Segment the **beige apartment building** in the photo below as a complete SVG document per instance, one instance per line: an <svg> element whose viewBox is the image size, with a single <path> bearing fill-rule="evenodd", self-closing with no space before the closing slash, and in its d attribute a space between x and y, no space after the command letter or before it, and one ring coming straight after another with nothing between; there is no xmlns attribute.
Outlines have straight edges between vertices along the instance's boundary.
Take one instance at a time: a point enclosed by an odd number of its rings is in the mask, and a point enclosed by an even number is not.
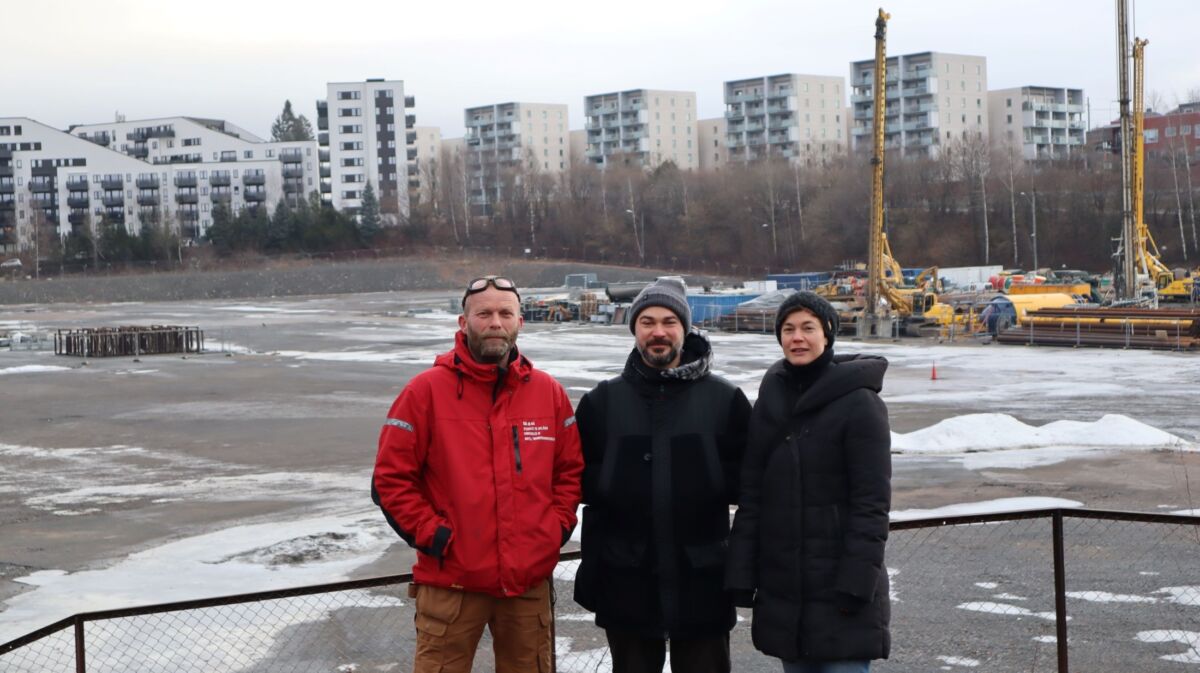
<svg viewBox="0 0 1200 673"><path fill-rule="evenodd" d="M411 146L416 152L416 156L412 163L415 167L415 173L416 186L411 189L419 201L428 202L432 197L432 183L436 182L436 174L440 160L442 141L440 128L431 126L414 126L411 131L417 136Z"/></svg>
<svg viewBox="0 0 1200 673"><path fill-rule="evenodd" d="M930 51L888 58L886 77L885 146L890 149L898 149L906 156L936 156L942 146L955 141L985 137L989 130L989 120L986 57ZM874 59L852 62L850 71L851 101L853 124L851 131L852 150L869 151L873 144L874 86Z"/></svg>
<svg viewBox="0 0 1200 673"><path fill-rule="evenodd" d="M465 140L467 171L472 203L481 207L493 202L498 198L503 173L518 166L534 172L559 173L568 166L568 107L564 104L510 102L469 108L464 113L466 132Z"/></svg>
<svg viewBox="0 0 1200 673"><path fill-rule="evenodd" d="M616 160L650 169L670 160L680 169L689 170L699 168L696 97L695 92L643 89L586 96L584 102L587 137L586 158L603 168Z"/></svg>
<svg viewBox="0 0 1200 673"><path fill-rule="evenodd" d="M1085 97L1082 89L1038 86L1024 86L1015 88L995 90L988 93L988 101L991 142L998 146L1010 146L1026 160L1065 158L1082 149L1085 143L1086 123L1084 118L1085 108Z"/></svg>
<svg viewBox="0 0 1200 673"><path fill-rule="evenodd" d="M845 133L845 81L843 77L793 74L780 74L769 76L727 81L724 86L725 117L728 123L726 140L729 160L746 162L773 156L797 162L822 162L846 151L848 142Z"/></svg>
<svg viewBox="0 0 1200 673"><path fill-rule="evenodd" d="M726 118L723 116L714 118L699 120L697 124L699 148L699 170L706 172L719 171L729 162L729 149L727 141L727 132L728 124Z"/></svg>

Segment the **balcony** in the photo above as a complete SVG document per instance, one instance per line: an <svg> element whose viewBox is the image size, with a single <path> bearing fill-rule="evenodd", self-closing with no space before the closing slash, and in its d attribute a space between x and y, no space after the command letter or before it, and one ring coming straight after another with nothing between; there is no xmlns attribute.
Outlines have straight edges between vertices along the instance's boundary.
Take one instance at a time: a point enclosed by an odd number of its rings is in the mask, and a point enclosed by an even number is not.
<svg viewBox="0 0 1200 673"><path fill-rule="evenodd" d="M419 175L420 167L416 164L407 164L407 172L409 176Z"/></svg>
<svg viewBox="0 0 1200 673"><path fill-rule="evenodd" d="M331 168L327 166L323 166L319 168L319 177L324 178L331 178Z"/></svg>
<svg viewBox="0 0 1200 673"><path fill-rule="evenodd" d="M290 165L282 169L283 178L287 179L302 178L304 174L304 170L302 166L298 165L294 166Z"/></svg>
<svg viewBox="0 0 1200 673"><path fill-rule="evenodd" d="M14 176L14 168L10 165L0 165L0 178L10 178Z"/></svg>
<svg viewBox="0 0 1200 673"><path fill-rule="evenodd" d="M114 210L109 210L105 211L104 216L112 223L124 223L125 219L125 212L121 209L116 209Z"/></svg>
<svg viewBox="0 0 1200 673"><path fill-rule="evenodd" d="M406 158L410 161L417 159L417 150L414 148L409 148L406 152Z"/></svg>
<svg viewBox="0 0 1200 673"><path fill-rule="evenodd" d="M226 173L221 174L215 173L210 174L209 181L210 185L214 187L226 187L231 185L231 179L230 174Z"/></svg>
<svg viewBox="0 0 1200 673"><path fill-rule="evenodd" d="M143 145L135 145L129 152L129 156L140 159L146 159L149 154L149 148Z"/></svg>
<svg viewBox="0 0 1200 673"><path fill-rule="evenodd" d="M284 192L290 194L303 193L303 186L302 182L298 181L286 180L283 186Z"/></svg>
<svg viewBox="0 0 1200 673"><path fill-rule="evenodd" d="M405 96L404 101L404 108L411 108L415 107L415 96Z"/></svg>
<svg viewBox="0 0 1200 673"><path fill-rule="evenodd" d="M87 224L88 220L88 212L85 210L73 210L68 215L68 222L74 226L81 226Z"/></svg>
<svg viewBox="0 0 1200 673"><path fill-rule="evenodd" d="M406 144L412 145L417 142L417 132L407 132L405 138Z"/></svg>
<svg viewBox="0 0 1200 673"><path fill-rule="evenodd" d="M228 204L232 198L232 193L228 191L224 191L218 192L214 190L210 195L210 199L214 204L221 202Z"/></svg>
<svg viewBox="0 0 1200 673"><path fill-rule="evenodd" d="M328 184L322 183L320 187L320 192L323 194L332 194L332 187ZM249 193L246 197L249 198Z"/></svg>
<svg viewBox="0 0 1200 673"><path fill-rule="evenodd" d="M147 129L144 135L148 138L175 138L175 131L171 128L167 128L157 128Z"/></svg>
<svg viewBox="0 0 1200 673"><path fill-rule="evenodd" d="M126 139L132 141L140 143L146 141L148 137L144 129L138 129L134 131L126 134Z"/></svg>
<svg viewBox="0 0 1200 673"><path fill-rule="evenodd" d="M124 203L124 195L115 195L111 196L107 195L101 198L104 206L114 208L119 207L123 207Z"/></svg>
<svg viewBox="0 0 1200 673"><path fill-rule="evenodd" d="M327 149L319 149L318 158L320 162L330 162L330 151Z"/></svg>
<svg viewBox="0 0 1200 673"><path fill-rule="evenodd" d="M177 175L174 180L174 183L177 188L195 188L198 183L197 177L194 175Z"/></svg>
<svg viewBox="0 0 1200 673"><path fill-rule="evenodd" d="M326 132L322 132L318 134L318 142L320 146L324 147L328 147L329 143L329 134Z"/></svg>
<svg viewBox="0 0 1200 673"><path fill-rule="evenodd" d="M57 173L57 167L50 165L44 165L42 166L35 166L31 167L31 176L54 177Z"/></svg>
<svg viewBox="0 0 1200 673"><path fill-rule="evenodd" d="M179 209L176 214L181 223L196 223L199 219L199 210L187 210Z"/></svg>
<svg viewBox="0 0 1200 673"><path fill-rule="evenodd" d="M35 181L31 180L29 183L29 190L34 193L48 193L55 192L57 188L53 181Z"/></svg>
<svg viewBox="0 0 1200 673"><path fill-rule="evenodd" d="M0 181L0 194L6 193L11 194L15 192L15 187L14 183L10 180L6 181Z"/></svg>
<svg viewBox="0 0 1200 673"><path fill-rule="evenodd" d="M101 181L101 189L107 191L120 190L124 188L124 181L122 177L104 176Z"/></svg>
<svg viewBox="0 0 1200 673"><path fill-rule="evenodd" d="M89 198L85 195L83 196L69 196L67 200L68 206L71 208L81 208L85 209L90 205Z"/></svg>
<svg viewBox="0 0 1200 673"><path fill-rule="evenodd" d="M328 118L325 116L318 116L318 122L317 127L319 131L328 131Z"/></svg>
<svg viewBox="0 0 1200 673"><path fill-rule="evenodd" d="M410 129L414 128L416 119L416 115L405 115L405 128Z"/></svg>
<svg viewBox="0 0 1200 673"><path fill-rule="evenodd" d="M157 176L139 176L136 180L136 185L138 189L159 189L160 185L160 178Z"/></svg>
<svg viewBox="0 0 1200 673"><path fill-rule="evenodd" d="M137 202L139 206L156 206L160 204L160 197L156 194L139 194L137 197Z"/></svg>
<svg viewBox="0 0 1200 673"><path fill-rule="evenodd" d="M194 192L184 192L182 193L176 193L176 200L178 204L198 204L198 194Z"/></svg>
<svg viewBox="0 0 1200 673"><path fill-rule="evenodd" d="M87 192L89 189L89 184L86 179L81 180L77 179L67 180L66 185L69 192Z"/></svg>
<svg viewBox="0 0 1200 673"><path fill-rule="evenodd" d="M265 185L266 177L265 179L265 174L250 174L248 173L243 175L242 181L245 186L261 186Z"/></svg>
<svg viewBox="0 0 1200 673"><path fill-rule="evenodd" d="M280 152L279 159L282 163L289 164L298 164L303 162L303 155L299 152Z"/></svg>
<svg viewBox="0 0 1200 673"><path fill-rule="evenodd" d="M244 199L248 202L256 202L258 203L265 202L267 195L265 189L260 191L246 191L244 194Z"/></svg>

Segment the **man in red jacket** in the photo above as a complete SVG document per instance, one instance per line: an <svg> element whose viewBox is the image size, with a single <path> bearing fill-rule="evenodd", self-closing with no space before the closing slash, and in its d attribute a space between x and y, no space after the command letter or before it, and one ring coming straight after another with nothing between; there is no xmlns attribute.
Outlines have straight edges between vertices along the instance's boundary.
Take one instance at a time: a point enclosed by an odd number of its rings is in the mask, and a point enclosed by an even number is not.
<svg viewBox="0 0 1200 673"><path fill-rule="evenodd" d="M515 343L522 321L518 290L509 278L488 276L471 281L464 295L455 348L437 358L433 367L413 378L396 399L381 432L371 494L396 532L418 552L409 594L416 599L417 646L414 672L469 672L485 624L492 632L497 673L551 671L551 575L576 523L582 465L579 436L569 399L560 385L518 352Z"/></svg>

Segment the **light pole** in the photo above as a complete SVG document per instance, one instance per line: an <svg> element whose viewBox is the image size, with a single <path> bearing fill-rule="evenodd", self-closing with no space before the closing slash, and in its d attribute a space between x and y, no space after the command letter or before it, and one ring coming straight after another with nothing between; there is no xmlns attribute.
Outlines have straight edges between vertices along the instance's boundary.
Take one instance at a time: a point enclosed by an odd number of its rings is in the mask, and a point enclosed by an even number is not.
<svg viewBox="0 0 1200 673"><path fill-rule="evenodd" d="M1024 192L1019 193L1021 196L1029 200L1031 204L1031 238L1033 261L1033 271L1036 272L1038 268L1037 224L1036 190L1032 190L1032 196L1028 195Z"/></svg>

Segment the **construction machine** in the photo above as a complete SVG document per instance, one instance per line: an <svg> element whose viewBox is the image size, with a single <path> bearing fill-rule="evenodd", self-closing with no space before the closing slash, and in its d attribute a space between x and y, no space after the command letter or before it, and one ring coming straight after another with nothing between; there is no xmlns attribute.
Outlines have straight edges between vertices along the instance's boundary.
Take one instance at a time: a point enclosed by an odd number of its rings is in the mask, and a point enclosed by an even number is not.
<svg viewBox="0 0 1200 673"><path fill-rule="evenodd" d="M1133 211L1135 234L1132 250L1141 295L1154 300L1169 302L1186 302L1191 300L1196 277L1200 271L1176 273L1162 262L1158 247L1144 219L1145 154L1144 139L1144 83L1145 79L1144 56L1148 40L1134 37L1132 52L1133 74L1133 94L1132 181Z"/></svg>
<svg viewBox="0 0 1200 673"><path fill-rule="evenodd" d="M937 301L937 268L926 269L912 286L904 287L901 267L893 257L884 227L885 212L883 203L886 103L886 29L890 15L880 8L876 21L874 79L873 154L871 159L873 174L868 257L868 274L863 311L857 318L857 331L860 336L886 336L891 333L893 324L898 320L908 334L918 334L922 325L946 325L954 320L953 308Z"/></svg>

